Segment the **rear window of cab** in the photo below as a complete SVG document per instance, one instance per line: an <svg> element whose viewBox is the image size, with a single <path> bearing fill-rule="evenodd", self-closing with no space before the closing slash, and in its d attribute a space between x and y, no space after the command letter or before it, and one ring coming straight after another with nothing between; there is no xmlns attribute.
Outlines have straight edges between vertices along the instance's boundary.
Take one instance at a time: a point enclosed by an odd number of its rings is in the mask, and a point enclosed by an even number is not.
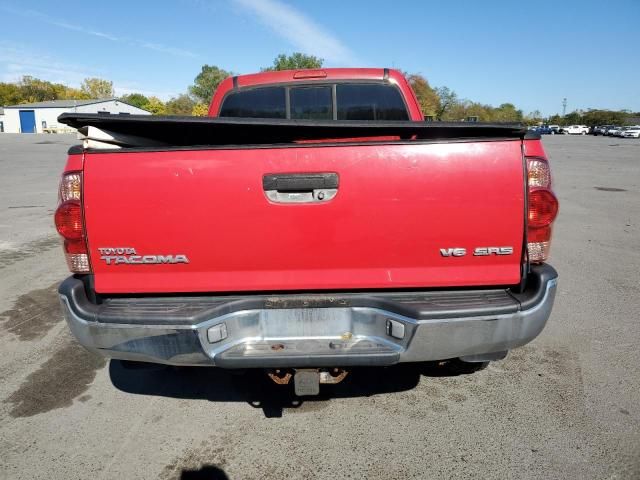
<svg viewBox="0 0 640 480"><path fill-rule="evenodd" d="M396 121L409 120L407 109L399 89L395 85L368 83L335 84L257 87L230 92L224 99L219 113L219 117L270 118L291 119Z"/></svg>

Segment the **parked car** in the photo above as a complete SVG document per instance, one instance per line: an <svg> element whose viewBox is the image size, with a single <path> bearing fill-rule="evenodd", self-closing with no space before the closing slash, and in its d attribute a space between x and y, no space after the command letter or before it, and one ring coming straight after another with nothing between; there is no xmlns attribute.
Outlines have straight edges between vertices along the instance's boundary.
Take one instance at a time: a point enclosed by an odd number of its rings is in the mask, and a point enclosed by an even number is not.
<svg viewBox="0 0 640 480"><path fill-rule="evenodd" d="M547 125L542 125L538 127L536 131L540 134L555 134L555 131Z"/></svg>
<svg viewBox="0 0 640 480"><path fill-rule="evenodd" d="M552 190L550 168L539 136L517 125L425 122L412 89L399 71L387 69L326 69L270 72L226 78L215 91L207 118L63 113L59 121L81 130L85 144L71 148L62 178L55 221L72 275L58 287L65 318L78 341L90 350L113 359L167 364L264 369L275 383L286 384L291 380L298 395L318 395L321 383L339 383L352 367L443 360L475 368L533 340L544 328L554 301L558 274L546 263L558 202Z"/></svg>
<svg viewBox="0 0 640 480"><path fill-rule="evenodd" d="M633 126L625 128L621 133L620 136L624 138L640 138L640 126Z"/></svg>
<svg viewBox="0 0 640 480"><path fill-rule="evenodd" d="M599 125L601 126L596 126L594 127L592 132L594 136L601 135L605 135L607 130L608 129L613 127L613 125Z"/></svg>
<svg viewBox="0 0 640 480"><path fill-rule="evenodd" d="M605 135L610 136L615 136L617 133L622 127L618 126L611 126L605 130Z"/></svg>
<svg viewBox="0 0 640 480"><path fill-rule="evenodd" d="M551 134L556 134L560 133L560 131L561 127L558 125L549 125L549 127L552 131Z"/></svg>
<svg viewBox="0 0 640 480"><path fill-rule="evenodd" d="M589 127L584 125L570 125L572 126L568 126L562 127L561 133L568 134L575 134L586 135L589 131Z"/></svg>
<svg viewBox="0 0 640 480"><path fill-rule="evenodd" d="M623 137L625 132L630 129L634 128L636 126L623 126L618 128L613 131L612 135L618 137Z"/></svg>

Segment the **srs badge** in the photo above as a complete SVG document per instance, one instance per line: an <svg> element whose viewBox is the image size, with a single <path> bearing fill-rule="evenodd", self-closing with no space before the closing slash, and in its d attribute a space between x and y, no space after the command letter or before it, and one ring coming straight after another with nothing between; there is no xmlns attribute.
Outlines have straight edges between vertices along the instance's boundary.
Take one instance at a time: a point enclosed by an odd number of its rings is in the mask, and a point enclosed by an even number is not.
<svg viewBox="0 0 640 480"><path fill-rule="evenodd" d="M473 250L473 255L476 256L505 255L509 255L513 254L513 247L509 246L505 246L501 247L478 247ZM455 248L441 248L440 251L441 256L446 257L459 257L467 255L467 248L457 247Z"/></svg>
<svg viewBox="0 0 640 480"><path fill-rule="evenodd" d="M100 247L98 250L100 254L100 259L108 265L135 264L176 264L181 263L188 264L189 261L186 255L182 254L158 255L139 255L133 247Z"/></svg>

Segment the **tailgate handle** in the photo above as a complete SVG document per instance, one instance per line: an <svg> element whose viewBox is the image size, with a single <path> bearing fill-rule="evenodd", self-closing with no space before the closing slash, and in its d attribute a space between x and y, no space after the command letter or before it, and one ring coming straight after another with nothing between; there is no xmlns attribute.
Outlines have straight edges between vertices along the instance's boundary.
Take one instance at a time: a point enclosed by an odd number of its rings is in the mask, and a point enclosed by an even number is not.
<svg viewBox="0 0 640 480"><path fill-rule="evenodd" d="M268 199L277 203L301 203L324 202L330 200L336 196L339 184L339 178L337 173L301 173L299 174L268 174L263 177L263 188Z"/></svg>

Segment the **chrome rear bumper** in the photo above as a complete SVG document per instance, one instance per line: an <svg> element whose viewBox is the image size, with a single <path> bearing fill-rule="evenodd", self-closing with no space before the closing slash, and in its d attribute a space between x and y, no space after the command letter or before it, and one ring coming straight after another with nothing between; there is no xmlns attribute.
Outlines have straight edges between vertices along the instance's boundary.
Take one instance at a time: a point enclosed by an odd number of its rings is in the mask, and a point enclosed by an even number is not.
<svg viewBox="0 0 640 480"><path fill-rule="evenodd" d="M530 289L516 296L505 290L489 290L335 294L227 297L176 297L116 298L97 305L88 301L84 284L80 279L71 277L61 284L59 291L63 312L72 332L84 347L110 358L180 365L199 365L232 368L314 367L382 365L475 356L505 351L528 343L542 331L551 312L556 290L557 274L549 265L533 267L529 279Z"/></svg>

